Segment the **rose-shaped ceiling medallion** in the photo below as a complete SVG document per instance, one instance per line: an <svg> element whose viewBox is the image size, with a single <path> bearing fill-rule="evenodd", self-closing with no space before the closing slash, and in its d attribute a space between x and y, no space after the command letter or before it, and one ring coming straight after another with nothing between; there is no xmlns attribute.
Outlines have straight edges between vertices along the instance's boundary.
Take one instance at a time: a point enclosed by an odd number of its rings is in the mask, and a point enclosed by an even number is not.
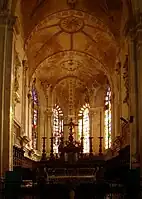
<svg viewBox="0 0 142 199"><path fill-rule="evenodd" d="M74 33L79 31L83 28L84 24L83 20L77 17L73 16L69 17L67 17L62 19L60 23L60 26L62 30L68 33Z"/></svg>

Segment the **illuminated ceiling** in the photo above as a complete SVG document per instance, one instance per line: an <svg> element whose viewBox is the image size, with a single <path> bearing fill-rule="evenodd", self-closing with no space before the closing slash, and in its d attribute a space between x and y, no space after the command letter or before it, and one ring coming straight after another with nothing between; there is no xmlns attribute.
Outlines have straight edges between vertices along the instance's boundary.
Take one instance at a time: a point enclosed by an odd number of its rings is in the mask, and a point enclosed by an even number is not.
<svg viewBox="0 0 142 199"><path fill-rule="evenodd" d="M31 78L34 73L39 80L44 84L51 85L55 88L58 95L63 103L68 102L67 98L69 98L68 94L68 79L70 78L75 79L75 88L77 88L74 94L77 98L79 93L83 93L85 87L91 88L94 82L98 82L94 85L100 85L106 83L106 76L110 75L113 73L116 56L118 49L118 45L117 40L119 36L119 31L121 8L120 0L116 0L116 4L113 5L110 1L99 0L90 0L88 5L87 0L75 0L71 1L63 0L45 0L38 2L35 0L30 0L30 5L28 0L24 0L21 4L22 6L25 41L25 47L28 58ZM76 99L76 103L78 103Z"/></svg>

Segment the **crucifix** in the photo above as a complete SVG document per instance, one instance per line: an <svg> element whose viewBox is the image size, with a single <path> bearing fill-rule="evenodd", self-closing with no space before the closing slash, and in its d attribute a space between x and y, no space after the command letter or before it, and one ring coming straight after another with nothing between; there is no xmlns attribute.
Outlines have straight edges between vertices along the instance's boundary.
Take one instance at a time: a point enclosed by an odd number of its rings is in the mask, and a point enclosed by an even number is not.
<svg viewBox="0 0 142 199"><path fill-rule="evenodd" d="M73 123L72 117L69 123L70 124L64 124L64 126L69 126L69 132L70 130L69 135L69 141L72 142L73 142L73 128L76 126L78 126L78 124Z"/></svg>
<svg viewBox="0 0 142 199"><path fill-rule="evenodd" d="M70 124L64 124L64 126L69 126L70 134L73 134L73 132L72 132L74 127L79 125L74 123L73 122L72 117L69 123Z"/></svg>

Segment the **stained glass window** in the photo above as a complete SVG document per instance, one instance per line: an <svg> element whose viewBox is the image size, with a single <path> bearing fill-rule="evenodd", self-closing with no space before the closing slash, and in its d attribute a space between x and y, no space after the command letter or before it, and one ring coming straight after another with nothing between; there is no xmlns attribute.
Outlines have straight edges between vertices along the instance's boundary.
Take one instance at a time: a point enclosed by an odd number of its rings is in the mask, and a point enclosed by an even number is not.
<svg viewBox="0 0 142 199"><path fill-rule="evenodd" d="M63 131L63 115L61 109L58 105L55 105L54 109L53 110L53 138L54 136L53 145L53 153L56 154L58 153L58 148L60 143L60 139L62 135Z"/></svg>
<svg viewBox="0 0 142 199"><path fill-rule="evenodd" d="M33 84L32 91L32 147L33 149L37 149L38 137L38 98L37 91L34 85Z"/></svg>
<svg viewBox="0 0 142 199"><path fill-rule="evenodd" d="M90 105L86 104L81 108L79 115L80 119L79 117L78 124L78 138L80 141L82 136L84 138L83 141L83 153L89 153L90 148L89 143L90 129L89 114L89 106Z"/></svg>
<svg viewBox="0 0 142 199"><path fill-rule="evenodd" d="M112 129L111 125L111 121L112 123L111 118L112 118L111 113L111 91L109 86L107 89L107 90L105 98L105 104L104 119L104 126L105 130L104 128L105 136L105 149L107 149L111 147L111 127Z"/></svg>

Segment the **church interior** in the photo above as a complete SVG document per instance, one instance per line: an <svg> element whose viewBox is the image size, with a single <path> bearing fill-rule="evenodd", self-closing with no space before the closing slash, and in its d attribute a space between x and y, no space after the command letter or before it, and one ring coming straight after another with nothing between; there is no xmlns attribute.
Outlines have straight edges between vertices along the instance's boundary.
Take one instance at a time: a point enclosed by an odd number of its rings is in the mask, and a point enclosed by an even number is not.
<svg viewBox="0 0 142 199"><path fill-rule="evenodd" d="M58 0L0 0L0 128L0 190L12 190L14 186L21 193L33 194L32 186L50 198L58 197L63 199L98 198L121 198L131 192L135 199L141 184L142 168L142 124L141 120L142 104L142 6L142 0Z"/></svg>

